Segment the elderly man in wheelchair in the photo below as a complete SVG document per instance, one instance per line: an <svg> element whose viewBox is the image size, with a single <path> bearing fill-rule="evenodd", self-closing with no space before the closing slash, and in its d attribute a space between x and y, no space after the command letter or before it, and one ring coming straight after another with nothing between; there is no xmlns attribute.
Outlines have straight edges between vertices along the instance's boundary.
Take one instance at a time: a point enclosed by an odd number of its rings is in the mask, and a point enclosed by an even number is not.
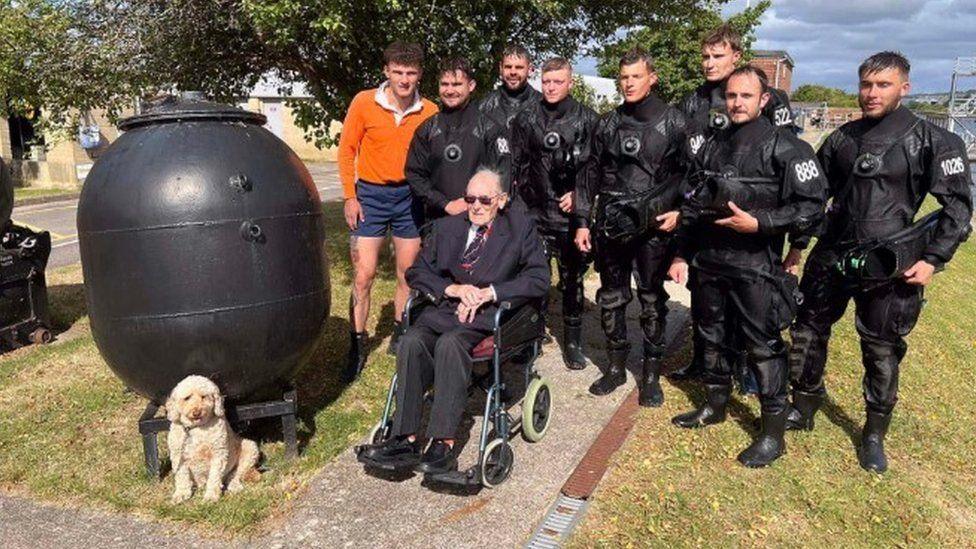
<svg viewBox="0 0 976 549"><path fill-rule="evenodd" d="M368 467L389 470L413 470L439 481L490 486L505 480L514 460L508 437L516 421L506 412L508 392L502 383L501 364L515 361L525 367L526 391L523 401L522 432L529 440L541 438L547 428L550 397L548 385L534 372L532 364L539 352L544 323L538 306L549 287L550 275L541 240L532 222L517 208L506 208L508 197L496 172L481 169L470 179L466 191L467 212L437 220L425 242L422 253L406 274L412 293L404 320L407 325L397 351L397 373L392 380L383 417L366 444L357 449L358 459ZM479 464L458 474L455 442L466 405L474 362L490 363L488 395L479 447ZM421 426L426 393L434 388L426 434L429 444L423 453ZM488 442L489 426L493 427L494 439ZM529 410L524 409L530 396Z"/></svg>

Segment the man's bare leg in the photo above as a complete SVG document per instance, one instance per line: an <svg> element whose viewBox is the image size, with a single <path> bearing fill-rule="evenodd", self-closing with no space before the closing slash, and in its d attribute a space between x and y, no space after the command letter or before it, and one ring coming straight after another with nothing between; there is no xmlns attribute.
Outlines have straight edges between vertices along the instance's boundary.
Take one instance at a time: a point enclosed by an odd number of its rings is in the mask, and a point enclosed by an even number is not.
<svg viewBox="0 0 976 549"><path fill-rule="evenodd" d="M353 234L350 238L350 255L354 273L354 278L351 292L350 305L351 315L350 322L354 332L365 332L370 306L370 293L376 274L379 256L385 237L360 237Z"/></svg>
<svg viewBox="0 0 976 549"><path fill-rule="evenodd" d="M384 242L384 237L361 237L353 235L350 238L350 254L354 272L352 288L350 294L350 345L346 368L343 375L344 380L348 383L352 382L359 376L365 365L366 357L366 322L369 314L371 289L376 273L379 251Z"/></svg>
<svg viewBox="0 0 976 549"><path fill-rule="evenodd" d="M414 262L420 251L421 245L421 238L407 238L393 237L393 241L395 250L397 282L394 300L394 317L396 321L400 322L409 294L409 289L405 277L405 273Z"/></svg>

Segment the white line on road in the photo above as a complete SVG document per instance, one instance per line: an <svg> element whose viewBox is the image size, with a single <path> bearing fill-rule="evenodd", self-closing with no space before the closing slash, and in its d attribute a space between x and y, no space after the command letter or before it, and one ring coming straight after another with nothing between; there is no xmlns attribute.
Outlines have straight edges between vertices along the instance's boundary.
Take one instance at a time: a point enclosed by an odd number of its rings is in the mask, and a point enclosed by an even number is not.
<svg viewBox="0 0 976 549"><path fill-rule="evenodd" d="M75 244L78 242L78 238L76 238L69 241L63 242L53 245L52 244L52 249L60 248L61 247L70 245Z"/></svg>

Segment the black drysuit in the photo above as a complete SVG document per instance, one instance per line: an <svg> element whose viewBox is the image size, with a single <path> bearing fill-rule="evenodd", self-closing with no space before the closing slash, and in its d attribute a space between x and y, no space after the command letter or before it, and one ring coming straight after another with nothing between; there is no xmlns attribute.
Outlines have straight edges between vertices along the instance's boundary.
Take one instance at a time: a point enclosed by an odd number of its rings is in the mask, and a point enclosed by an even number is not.
<svg viewBox="0 0 976 549"><path fill-rule="evenodd" d="M688 95L677 106L686 116L688 127L688 149L692 157L698 153L707 139L714 131L710 123L711 116L716 113L727 113L725 97L725 81L719 83L705 82ZM784 91L774 88L769 88L770 98L762 112L762 116L775 126L781 126L796 131L788 96ZM697 330L693 334L693 363L689 368L694 371L702 368L702 353L703 343L697 339ZM741 383L744 390L751 392L754 383L747 374L746 367L741 360L735 376ZM790 235L791 248L805 249L810 239L800 235ZM688 287L694 292L693 283ZM735 330L735 326L730 326L729 330Z"/></svg>
<svg viewBox="0 0 976 549"><path fill-rule="evenodd" d="M469 103L458 109L441 111L423 122L415 132L411 142L405 166L405 175L415 197L423 201L428 222L444 216L446 203L464 196L468 180L479 168L485 167L501 171L502 156L508 156L508 146L504 128L489 117L480 112L475 105Z"/></svg>
<svg viewBox="0 0 976 549"><path fill-rule="evenodd" d="M510 153L511 131L512 122L517 114L526 107L539 102L542 98L542 94L531 86L527 84L517 90L510 90L502 85L488 93L481 101L478 106L480 111L491 118L498 124L505 128L505 151L500 158L499 169L502 173L504 181L508 184L511 180L511 162L512 158Z"/></svg>
<svg viewBox="0 0 976 549"><path fill-rule="evenodd" d="M793 321L795 278L782 271L781 258L786 233L804 234L814 229L822 219L826 183L811 147L787 129L774 127L765 117L715 133L706 143L692 165L689 185L707 176L709 172L742 178L769 178L767 183L748 182L774 206L757 209L746 203L736 204L758 219L758 232L747 234L714 224L714 220L730 214L705 215L706 207L715 199L708 187L700 187L683 203L681 221L676 237L678 256L690 260L693 281L692 311L697 323L695 329L702 346L705 384L725 385L731 382L731 366L726 359L737 343L730 329L734 326L738 331L758 383L763 414L777 415L786 408L787 370L787 351L780 332Z"/></svg>
<svg viewBox="0 0 976 549"><path fill-rule="evenodd" d="M572 214L562 211L559 206L560 199L565 193L577 191L577 181L585 178L585 166L590 154L590 137L598 117L597 113L568 96L557 104L550 104L541 99L525 108L512 121L512 172L514 192L535 221L546 243L548 256L557 258L560 288L562 292L564 318L567 325L578 326L583 312L583 280L587 266L587 259L574 244L576 224Z"/></svg>
<svg viewBox="0 0 976 549"><path fill-rule="evenodd" d="M679 103L678 107L687 117L689 128L689 137L692 138L696 135L701 135L707 138L711 133L709 121L711 114L717 112L726 113L725 82L717 83L707 82L701 85L688 95ZM774 126L783 126L791 129L795 128L788 96L784 91L774 88L769 88L770 98L762 112L762 116L767 118Z"/></svg>
<svg viewBox="0 0 976 549"><path fill-rule="evenodd" d="M852 297L855 304L856 327L860 338L864 371L863 390L868 411L889 414L896 404L899 364L908 348L903 338L912 330L920 313L923 286L910 285L898 278L882 283L846 278L837 267L838 261L856 244L891 234L911 224L927 194L932 194L943 207L933 237L921 258L939 268L951 259L970 222L973 212L969 168L964 144L960 137L920 119L903 106L879 120L865 118L845 124L829 136L818 155L829 182L829 195L833 200L820 237L806 262L801 287L804 299L791 333L793 345L789 356L793 389L823 394L827 347L832 325L840 319ZM857 169L868 154L882 157L874 169Z"/></svg>
<svg viewBox="0 0 976 549"><path fill-rule="evenodd" d="M670 235L655 229L659 223L652 217L679 208L682 184L687 169L686 122L683 114L652 94L633 104L626 103L601 117L594 132L590 159L587 166L585 183L578 189L576 205L577 223L585 228L593 216L593 208L598 196L603 203L612 197L643 195L659 207L648 215L648 231L633 239L614 240L595 232L591 233L596 251L596 267L601 277L601 287L597 294L603 328L611 351L627 348L626 306L632 300L631 277L636 270L638 296L642 311L640 316L645 357L661 358L665 350L664 335L668 296L663 286L671 256L669 252Z"/></svg>

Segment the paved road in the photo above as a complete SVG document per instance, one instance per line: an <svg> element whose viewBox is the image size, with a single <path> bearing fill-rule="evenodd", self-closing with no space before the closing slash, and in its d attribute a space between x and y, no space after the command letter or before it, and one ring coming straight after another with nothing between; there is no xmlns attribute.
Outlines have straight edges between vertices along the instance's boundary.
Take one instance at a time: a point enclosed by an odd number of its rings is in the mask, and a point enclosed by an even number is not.
<svg viewBox="0 0 976 549"><path fill-rule="evenodd" d="M77 199L14 208L12 217L16 223L27 226L34 230L49 230L52 237L52 252L48 268L52 269L79 262L79 257L76 221ZM307 164L323 201L341 200L342 194L338 178L337 164L332 163Z"/></svg>

